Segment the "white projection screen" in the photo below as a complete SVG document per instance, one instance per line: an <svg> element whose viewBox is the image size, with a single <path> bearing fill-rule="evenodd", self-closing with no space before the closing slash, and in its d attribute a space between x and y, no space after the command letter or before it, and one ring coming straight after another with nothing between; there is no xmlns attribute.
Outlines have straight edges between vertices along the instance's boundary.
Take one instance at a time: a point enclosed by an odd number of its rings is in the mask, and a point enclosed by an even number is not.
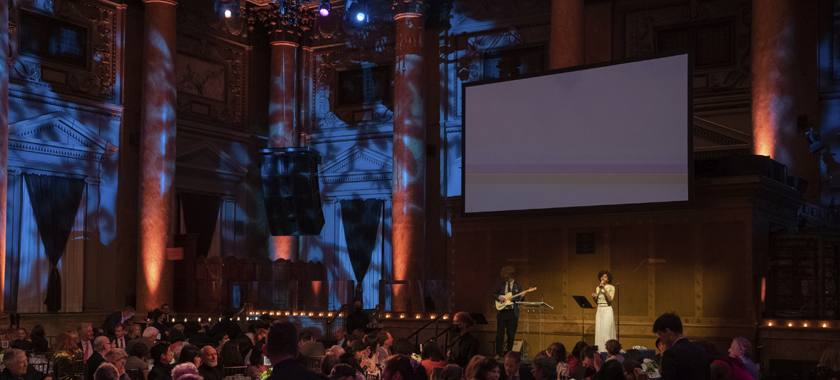
<svg viewBox="0 0 840 380"><path fill-rule="evenodd" d="M582 67L521 79L465 84L463 90L463 193L465 214L523 210L534 210L689 201L692 192L691 123L691 55L679 54L595 67Z"/></svg>

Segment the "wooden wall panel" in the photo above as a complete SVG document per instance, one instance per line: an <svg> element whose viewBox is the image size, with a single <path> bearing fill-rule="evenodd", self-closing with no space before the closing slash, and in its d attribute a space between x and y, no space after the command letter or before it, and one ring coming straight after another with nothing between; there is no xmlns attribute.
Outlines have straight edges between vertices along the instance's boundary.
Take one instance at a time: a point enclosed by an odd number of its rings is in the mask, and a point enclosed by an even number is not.
<svg viewBox="0 0 840 380"><path fill-rule="evenodd" d="M529 293L526 297L526 301L543 301L556 308L547 312L552 313L564 313L563 304L564 298L563 271L569 271L563 265L563 257L566 253L564 247L564 229L542 229L528 231L527 248L529 260L528 265L528 282L520 281L525 289L532 287L538 288L535 292Z"/></svg>
<svg viewBox="0 0 840 380"><path fill-rule="evenodd" d="M744 222L740 221L730 222L702 223L701 228L701 243L704 248L702 252L703 281L702 292L703 316L718 318L750 318L746 313L747 307L747 290L752 277L752 273L745 273L746 267L746 258L751 256L746 250Z"/></svg>
<svg viewBox="0 0 840 380"><path fill-rule="evenodd" d="M484 282L491 273L498 271L492 270L488 249L487 232L483 231L465 231L457 234L454 240L455 248L452 278L453 282L452 292L453 312L460 311L474 311L485 310L489 301L489 295L486 300L481 295L487 294L488 290Z"/></svg>
<svg viewBox="0 0 840 380"><path fill-rule="evenodd" d="M593 293L598 284L597 273L602 268L608 268L609 264L609 255L606 249L604 232L602 228L592 228L588 229L569 229L567 235L567 243L569 274L569 296L580 295L588 297ZM595 233L595 254L580 254L576 253L576 238L579 233ZM580 310L577 305L573 300L569 300L569 303L572 315L580 315ZM587 319L594 318L595 313L594 310L590 310L585 313Z"/></svg>
<svg viewBox="0 0 840 380"><path fill-rule="evenodd" d="M619 283L617 304L613 303L613 310L624 316L648 316L648 273L645 267L639 265L647 259L649 249L648 234L649 228L645 226L628 226L626 227L611 227L610 232L610 264L609 269L613 277L613 285Z"/></svg>
<svg viewBox="0 0 840 380"><path fill-rule="evenodd" d="M494 286L502 281L500 273L502 267L508 265L513 266L516 271L514 275L514 279L521 284L525 284L529 280L528 271L528 257L525 251L525 232L522 230L504 230L502 231L491 231L490 236L491 267L482 282L485 286L484 291L481 295L486 296L487 304L491 305L491 293Z"/></svg>
<svg viewBox="0 0 840 380"><path fill-rule="evenodd" d="M696 243L692 231L692 225L685 224L655 226L653 234L654 238L654 262L645 264L640 270L647 271L650 266L654 266L655 308L655 317L667 312L675 312L682 317L695 317L694 276L694 251Z"/></svg>

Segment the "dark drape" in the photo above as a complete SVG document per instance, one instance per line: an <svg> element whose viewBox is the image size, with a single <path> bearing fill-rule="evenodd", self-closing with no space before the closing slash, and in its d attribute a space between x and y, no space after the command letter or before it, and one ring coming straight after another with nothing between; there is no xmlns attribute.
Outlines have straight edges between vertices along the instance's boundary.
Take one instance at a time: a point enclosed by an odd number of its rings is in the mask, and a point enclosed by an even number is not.
<svg viewBox="0 0 840 380"><path fill-rule="evenodd" d="M47 294L44 302L49 312L58 312L61 308L61 279L57 269L57 265L65 250L68 239L70 235L85 187L85 181L81 179L66 178L62 177L23 173L38 230L45 249L45 253L51 264L51 268L47 285Z"/></svg>
<svg viewBox="0 0 840 380"><path fill-rule="evenodd" d="M206 195L191 193L181 193L180 197L183 211L183 216L186 232L199 234L196 243L196 254L207 257L215 230L221 202L221 197L217 195Z"/></svg>
<svg viewBox="0 0 840 380"><path fill-rule="evenodd" d="M368 270L376 240L380 217L384 201L377 199L369 199L365 200L341 200L341 212L346 242L351 263L358 286L360 286Z"/></svg>

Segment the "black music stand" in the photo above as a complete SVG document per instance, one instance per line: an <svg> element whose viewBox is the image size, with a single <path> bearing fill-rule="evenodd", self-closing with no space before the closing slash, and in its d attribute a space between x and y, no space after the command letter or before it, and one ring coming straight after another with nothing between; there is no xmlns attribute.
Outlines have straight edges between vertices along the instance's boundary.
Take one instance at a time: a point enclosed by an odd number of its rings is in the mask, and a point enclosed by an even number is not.
<svg viewBox="0 0 840 380"><path fill-rule="evenodd" d="M594 309L594 308L585 296L572 296L575 300L581 309L582 317L581 321L582 335L581 341L585 341L584 337L585 337L584 330L585 332L585 327L584 313L585 309Z"/></svg>

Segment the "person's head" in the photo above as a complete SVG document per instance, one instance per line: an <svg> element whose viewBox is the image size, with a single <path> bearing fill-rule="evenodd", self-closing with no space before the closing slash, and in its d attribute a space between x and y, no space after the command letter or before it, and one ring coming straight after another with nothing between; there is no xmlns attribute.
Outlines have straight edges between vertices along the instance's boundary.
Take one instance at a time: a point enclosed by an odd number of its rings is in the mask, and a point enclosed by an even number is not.
<svg viewBox="0 0 840 380"><path fill-rule="evenodd" d="M340 363L340 359L338 354L329 353L323 357L320 368L321 372L325 375L330 375L334 367ZM355 369L353 373L355 375Z"/></svg>
<svg viewBox="0 0 840 380"><path fill-rule="evenodd" d="M165 342L159 342L151 347L150 352L151 358L156 362L166 363L170 363L172 359L172 354L171 349L169 344Z"/></svg>
<svg viewBox="0 0 840 380"><path fill-rule="evenodd" d="M91 323L80 323L77 328L77 333L79 337L80 341L85 342L92 340L94 335L93 328Z"/></svg>
<svg viewBox="0 0 840 380"><path fill-rule="evenodd" d="M370 352L369 346L365 345L362 341L356 340L350 342L349 346L353 352L354 358L358 361L369 356Z"/></svg>
<svg viewBox="0 0 840 380"><path fill-rule="evenodd" d="M228 341L223 345L218 354L218 359L223 367L231 367L240 366L244 365L244 360L239 351L237 344L233 341Z"/></svg>
<svg viewBox="0 0 840 380"><path fill-rule="evenodd" d="M133 307L129 306L125 306L121 311L121 315L123 319L128 319L132 318L135 314L135 310Z"/></svg>
<svg viewBox="0 0 840 380"><path fill-rule="evenodd" d="M514 375L519 371L521 364L521 353L514 351L509 351L504 358L504 369L507 376L509 378Z"/></svg>
<svg viewBox="0 0 840 380"><path fill-rule="evenodd" d="M626 358L623 364L624 375L627 380L638 380L636 377L636 372L635 370L641 366L641 362L627 358Z"/></svg>
<svg viewBox="0 0 840 380"><path fill-rule="evenodd" d="M605 344L605 348L608 355L614 356L619 354L622 347L620 343L617 340L613 339L609 339Z"/></svg>
<svg viewBox="0 0 840 380"><path fill-rule="evenodd" d="M675 341L683 337L683 327L679 316L674 313L664 313L655 320L653 327L653 332L659 336L660 343L664 344L668 347L671 347Z"/></svg>
<svg viewBox="0 0 840 380"><path fill-rule="evenodd" d="M463 371L461 367L455 364L447 364L440 373L440 376L434 380L461 380L463 377Z"/></svg>
<svg viewBox="0 0 840 380"><path fill-rule="evenodd" d="M394 341L390 333L384 330L382 330L377 334L378 344L383 347L388 348L389 348L393 345Z"/></svg>
<svg viewBox="0 0 840 380"><path fill-rule="evenodd" d="M512 278L515 273L515 269L511 266L506 266L501 269L500 275L506 282L508 281Z"/></svg>
<svg viewBox="0 0 840 380"><path fill-rule="evenodd" d="M55 352L64 351L70 354L72 358L78 350L77 343L73 336L65 332L59 335L56 339L56 343L53 348L54 348Z"/></svg>
<svg viewBox="0 0 840 380"><path fill-rule="evenodd" d="M501 374L500 364L495 359L490 357L487 357L479 363L477 373L476 371L475 378L477 380L498 380Z"/></svg>
<svg viewBox="0 0 840 380"><path fill-rule="evenodd" d="M192 362L186 362L177 364L171 371L172 380L200 380L202 379L197 368Z"/></svg>
<svg viewBox="0 0 840 380"><path fill-rule="evenodd" d="M299 340L301 344L303 344L315 340L314 336L311 331L307 330L303 330L299 335Z"/></svg>
<svg viewBox="0 0 840 380"><path fill-rule="evenodd" d="M124 323L120 323L115 326L114 332L115 330L115 338L118 339L124 338L124 337L127 333L127 327Z"/></svg>
<svg viewBox="0 0 840 380"><path fill-rule="evenodd" d="M432 361L443 361L447 359L443 352L438 343L433 341L429 341L423 345L421 357L424 360L428 359Z"/></svg>
<svg viewBox="0 0 840 380"><path fill-rule="evenodd" d="M145 360L149 355L149 351L148 347L144 344L133 344L128 351L127 354L134 357Z"/></svg>
<svg viewBox="0 0 840 380"><path fill-rule="evenodd" d="M624 368L622 363L617 360L605 361L601 368L595 376L595 380L626 380L624 373Z"/></svg>
<svg viewBox="0 0 840 380"><path fill-rule="evenodd" d="M371 353L376 353L378 349L379 345L379 341L377 335L371 334L365 336L364 340L364 344L369 347Z"/></svg>
<svg viewBox="0 0 840 380"><path fill-rule="evenodd" d="M655 342L655 346L657 350L661 352L662 351L660 347L661 345L661 339L657 338Z"/></svg>
<svg viewBox="0 0 840 380"><path fill-rule="evenodd" d="M337 340L340 341L345 339L346 333L344 329L340 327L339 327L335 329L334 334Z"/></svg>
<svg viewBox="0 0 840 380"><path fill-rule="evenodd" d="M169 314L170 312L170 307L169 305L165 303L166 304L161 305L160 310L165 314Z"/></svg>
<svg viewBox="0 0 840 380"><path fill-rule="evenodd" d="M480 355L476 355L471 358L466 367L464 371L464 379L472 379L474 378L480 364L485 358L484 356Z"/></svg>
<svg viewBox="0 0 840 380"><path fill-rule="evenodd" d="M584 366L591 368L595 368L595 362L594 355L600 355L597 349L593 346L587 346L582 350L581 357L581 361Z"/></svg>
<svg viewBox="0 0 840 380"><path fill-rule="evenodd" d="M142 336L149 339L153 342L155 342L159 333L158 329L154 327L147 327L143 332Z"/></svg>
<svg viewBox="0 0 840 380"><path fill-rule="evenodd" d="M357 370L350 365L342 363L338 363L329 369L331 372L327 373L329 380L354 380Z"/></svg>
<svg viewBox="0 0 840 380"><path fill-rule="evenodd" d="M13 375L20 376L26 372L28 363L27 358L23 350L12 348L7 348L4 353L3 362L5 366Z"/></svg>
<svg viewBox="0 0 840 380"><path fill-rule="evenodd" d="M571 355L576 358L580 360L584 348L588 347L588 344L584 341L578 341L573 348L572 353Z"/></svg>
<svg viewBox="0 0 840 380"><path fill-rule="evenodd" d="M417 376L412 366L410 358L406 355L396 354L398 355L393 355L385 362L383 370L383 380L417 380Z"/></svg>
<svg viewBox="0 0 840 380"><path fill-rule="evenodd" d="M562 343L556 342L549 345L546 350L547 355L553 358L558 362L566 362L567 358L567 352L565 347Z"/></svg>
<svg viewBox="0 0 840 380"><path fill-rule="evenodd" d="M823 353L818 363L818 367L825 367L830 369L835 372L840 371L840 349L836 346L829 346Z"/></svg>
<svg viewBox="0 0 840 380"><path fill-rule="evenodd" d="M94 380L119 380L120 375L119 371L113 364L109 363L102 363L96 370L93 376Z"/></svg>
<svg viewBox="0 0 840 380"><path fill-rule="evenodd" d="M357 312L361 312L363 309L363 302L359 300L358 300L354 302L354 311Z"/></svg>
<svg viewBox="0 0 840 380"><path fill-rule="evenodd" d="M163 323L166 316L165 315L160 309L154 309L152 313L152 320L153 320L158 323Z"/></svg>
<svg viewBox="0 0 840 380"><path fill-rule="evenodd" d="M194 346L189 345L183 347L178 357L177 363L192 363L197 367L201 365L200 350ZM258 356L262 357L261 352Z"/></svg>
<svg viewBox="0 0 840 380"><path fill-rule="evenodd" d="M625 360L632 360L638 363L642 363L643 362L643 358L641 352L637 349L630 349L626 351L625 356Z"/></svg>
<svg viewBox="0 0 840 380"><path fill-rule="evenodd" d="M96 351L103 355L108 352L111 348L111 342L109 338L105 336L100 336L95 339L93 345L95 351Z"/></svg>
<svg viewBox="0 0 840 380"><path fill-rule="evenodd" d="M363 341L365 334L363 329L355 329L352 334L352 337L350 338L351 342L352 340L356 340Z"/></svg>
<svg viewBox="0 0 840 380"><path fill-rule="evenodd" d="M534 376L535 380L540 380L557 379L557 371L556 373L557 362L552 358L548 356L542 356L538 358L535 358L532 362L532 372Z"/></svg>
<svg viewBox="0 0 840 380"><path fill-rule="evenodd" d="M271 324L266 340L266 352L273 365L276 359L286 356L296 357L298 347L297 342L297 331L295 326L291 322L286 321L282 322Z"/></svg>
<svg viewBox="0 0 840 380"><path fill-rule="evenodd" d="M455 314L454 318L452 323L462 329L468 329L475 325L474 319L466 312L462 311Z"/></svg>
<svg viewBox="0 0 840 380"><path fill-rule="evenodd" d="M611 284L613 278L611 274L608 270L601 270L598 274L598 278L599 282L602 282L606 284Z"/></svg>
<svg viewBox="0 0 840 380"><path fill-rule="evenodd" d="M125 367L127 356L126 352L123 349L117 348L109 351L105 354L105 360L109 363L113 364L117 369L119 374L122 375L125 371ZM143 344L135 344L135 346L141 345Z"/></svg>
<svg viewBox="0 0 840 380"><path fill-rule="evenodd" d="M734 338L728 351L731 357L740 359L743 357L749 357L751 352L751 346L750 342L746 338L740 337ZM34 334L34 328L33 331Z"/></svg>
<svg viewBox="0 0 840 380"><path fill-rule="evenodd" d="M45 336L45 330L42 325L38 324L33 327L31 332L30 337L34 339L43 339Z"/></svg>
<svg viewBox="0 0 840 380"><path fill-rule="evenodd" d="M415 353L415 347L413 343L405 338L400 338L395 340L391 348L391 354L400 354L405 355L411 357L411 355Z"/></svg>
<svg viewBox="0 0 840 380"><path fill-rule="evenodd" d="M142 330L140 325L138 324L132 324L130 328L130 335L132 339L139 338L142 334Z"/></svg>
<svg viewBox="0 0 840 380"><path fill-rule="evenodd" d="M27 330L24 328L19 328L18 331L18 339L23 340L27 339Z"/></svg>
<svg viewBox="0 0 840 380"><path fill-rule="evenodd" d="M209 345L201 348L200 351L200 357L201 363L210 367L218 367L218 355L216 349Z"/></svg>

